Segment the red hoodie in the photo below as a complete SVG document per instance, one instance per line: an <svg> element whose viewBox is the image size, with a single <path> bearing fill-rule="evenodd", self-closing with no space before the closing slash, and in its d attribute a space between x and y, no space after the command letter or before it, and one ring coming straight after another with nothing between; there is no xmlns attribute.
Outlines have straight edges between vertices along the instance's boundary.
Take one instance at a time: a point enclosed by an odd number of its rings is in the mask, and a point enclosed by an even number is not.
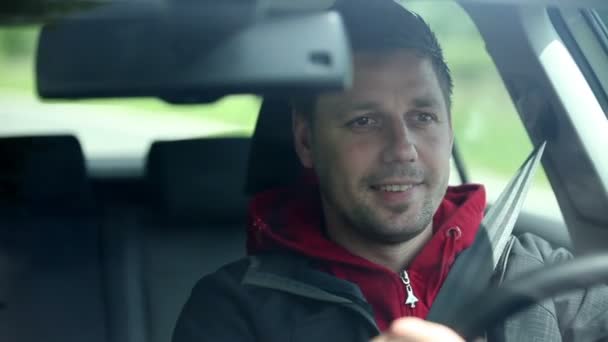
<svg viewBox="0 0 608 342"><path fill-rule="evenodd" d="M386 330L394 319L405 316L413 316L425 318L457 254L471 245L483 216L485 205L485 191L482 185L464 185L456 187L449 187L445 196L433 219L434 234L431 239L413 260L407 268L414 295L419 299L414 308L405 304L407 291L399 275L385 267L353 254L327 238L323 228L323 216L320 197L317 185L306 187L302 186L268 191L256 195L250 204L250 217L247 247L249 255L265 251L288 250L319 260L322 270L358 285L366 299L372 306L377 324L381 331Z"/></svg>

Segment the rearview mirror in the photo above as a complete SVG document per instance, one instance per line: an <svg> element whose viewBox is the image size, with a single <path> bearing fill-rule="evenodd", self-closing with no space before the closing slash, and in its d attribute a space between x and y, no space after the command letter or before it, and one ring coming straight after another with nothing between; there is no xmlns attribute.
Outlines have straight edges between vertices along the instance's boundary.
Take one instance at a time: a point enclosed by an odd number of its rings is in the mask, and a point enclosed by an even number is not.
<svg viewBox="0 0 608 342"><path fill-rule="evenodd" d="M153 7L147 2L143 5L118 5L97 7L44 26L40 35L37 56L36 74L38 93L43 98L139 97L144 96L159 97L174 103L193 103L210 101L226 94L241 93L274 94L278 92L304 92L346 88L351 83L351 60L346 34L338 14L329 12L312 12L287 15L263 16L256 12L255 5L235 5L235 1L217 5L202 1L181 6L176 4Z"/></svg>

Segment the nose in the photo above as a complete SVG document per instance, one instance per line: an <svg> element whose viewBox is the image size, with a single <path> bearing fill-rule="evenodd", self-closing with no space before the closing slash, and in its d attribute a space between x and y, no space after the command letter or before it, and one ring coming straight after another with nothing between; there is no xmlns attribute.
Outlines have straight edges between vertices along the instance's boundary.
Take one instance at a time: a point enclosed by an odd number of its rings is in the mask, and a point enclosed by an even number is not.
<svg viewBox="0 0 608 342"><path fill-rule="evenodd" d="M393 122L386 131L385 138L386 142L382 157L384 163L410 163L416 161L418 157L415 141L412 133L403 121L399 120L400 121Z"/></svg>

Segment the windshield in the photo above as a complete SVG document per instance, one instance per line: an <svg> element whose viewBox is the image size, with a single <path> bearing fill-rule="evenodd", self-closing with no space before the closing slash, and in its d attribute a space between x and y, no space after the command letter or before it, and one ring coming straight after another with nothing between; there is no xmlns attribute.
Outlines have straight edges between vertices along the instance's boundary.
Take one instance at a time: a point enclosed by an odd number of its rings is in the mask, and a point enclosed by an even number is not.
<svg viewBox="0 0 608 342"><path fill-rule="evenodd" d="M57 133L74 134L79 138L88 161L131 159L141 167L152 141L209 136L250 136L253 132L261 101L256 95L237 95L225 97L213 103L200 105L172 105L157 99L104 99L69 101L41 101L35 94L34 69L34 57L39 26L14 26L0 28L0 100L0 121L7 123L0 127L0 136ZM484 184L488 190L488 196L491 201L496 198L514 172L533 148L512 102L475 26L461 7L453 2L403 1L405 4L422 15L436 32L443 45L455 82L454 104L452 109L457 146L470 181ZM537 180L528 203L535 212L561 219L558 207L546 177L542 173ZM452 184L459 184L460 180L453 171Z"/></svg>
<svg viewBox="0 0 608 342"><path fill-rule="evenodd" d="M255 9L250 31L238 27L225 41L185 23L179 27L195 36L174 43L190 63L172 63L173 49L157 49L157 36L141 30L151 41L145 54L138 44L119 44L64 25L88 44L78 44L57 33L62 44L42 43L41 51L59 51L81 60L83 73L73 72L78 61L38 57L38 61L63 61L63 67L51 68L59 78L74 74L73 90L90 70L124 73L114 79L116 92L63 93L65 97L117 95L125 98L41 99L36 90L37 39L62 23L43 29L38 21L0 26L0 213L0 310L10 323L0 327L0 340L36 341L47 335L65 342L139 339L149 341L197 341L216 336L218 340L304 340L339 341L332 333L345 334L344 341L368 341L406 315L444 324L432 315L443 312L467 322L493 318L482 309L503 297L477 297L477 292L499 285L530 291L531 310L504 325L516 342L538 332L538 340L571 340L606 326L600 311L608 290L582 290L549 299L558 288L571 290L602 272L565 269L549 290L537 291L535 276L587 253L604 250L608 238L607 160L603 151L608 124L598 103L606 81L598 22L608 25L608 11L562 6L503 0L357 0L361 16L354 19L308 8L273 7L280 1L221 1L228 6L246 4ZM220 68L208 61L211 54L231 71L235 60L253 70L283 70L271 62L260 68L246 56L272 61L280 55L291 67L294 56L329 66L333 57L314 45L324 39L288 33L314 32L319 25L292 25L317 15L328 16L337 27L357 28L349 32L353 50L347 49L347 36L339 29L344 70L328 95L317 90L325 84L318 75L311 78L312 88L291 88L262 72L250 84L237 67L231 80L219 71L214 89L201 81ZM115 67L122 58L88 59L62 46L80 47L91 44L120 50L134 68ZM248 50L231 38L257 31ZM167 64L142 63L140 78L129 72L153 55ZM175 104L156 98L126 98L143 94L164 96ZM331 1L293 0L302 7ZM118 25L117 36L140 37ZM532 151L542 151L531 158L537 170L523 163ZM51 81L39 72L41 94ZM133 81L134 93L120 93L127 82ZM536 172L530 188L521 178ZM284 40L266 45L276 31ZM190 18L211 17L199 8ZM296 49L305 40L316 50ZM217 97L233 90L252 93ZM186 2L194 8L216 2ZM179 33L164 37L171 47ZM347 10L356 1L344 0L340 4ZM491 336L491 324L484 324L482 330ZM388 27L378 34L373 23ZM192 43L209 37L209 45ZM208 26L226 18L218 15ZM593 15L593 31L586 20ZM298 26L301 31L277 28ZM161 71L146 79L151 69ZM341 89L350 82L352 92Z"/></svg>

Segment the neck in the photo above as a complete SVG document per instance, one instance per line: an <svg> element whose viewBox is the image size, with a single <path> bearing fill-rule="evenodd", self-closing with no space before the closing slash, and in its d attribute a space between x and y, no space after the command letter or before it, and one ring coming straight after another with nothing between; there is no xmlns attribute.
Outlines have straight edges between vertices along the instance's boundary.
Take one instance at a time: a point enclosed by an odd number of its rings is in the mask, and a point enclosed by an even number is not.
<svg viewBox="0 0 608 342"><path fill-rule="evenodd" d="M330 239L343 247L352 253L370 261L388 268L397 273L401 271L407 267L424 246L432 238L432 224L430 224L422 231L418 234L410 239L402 242L388 243L371 240L358 234L351 229L342 229L328 223L327 221L327 232Z"/></svg>

